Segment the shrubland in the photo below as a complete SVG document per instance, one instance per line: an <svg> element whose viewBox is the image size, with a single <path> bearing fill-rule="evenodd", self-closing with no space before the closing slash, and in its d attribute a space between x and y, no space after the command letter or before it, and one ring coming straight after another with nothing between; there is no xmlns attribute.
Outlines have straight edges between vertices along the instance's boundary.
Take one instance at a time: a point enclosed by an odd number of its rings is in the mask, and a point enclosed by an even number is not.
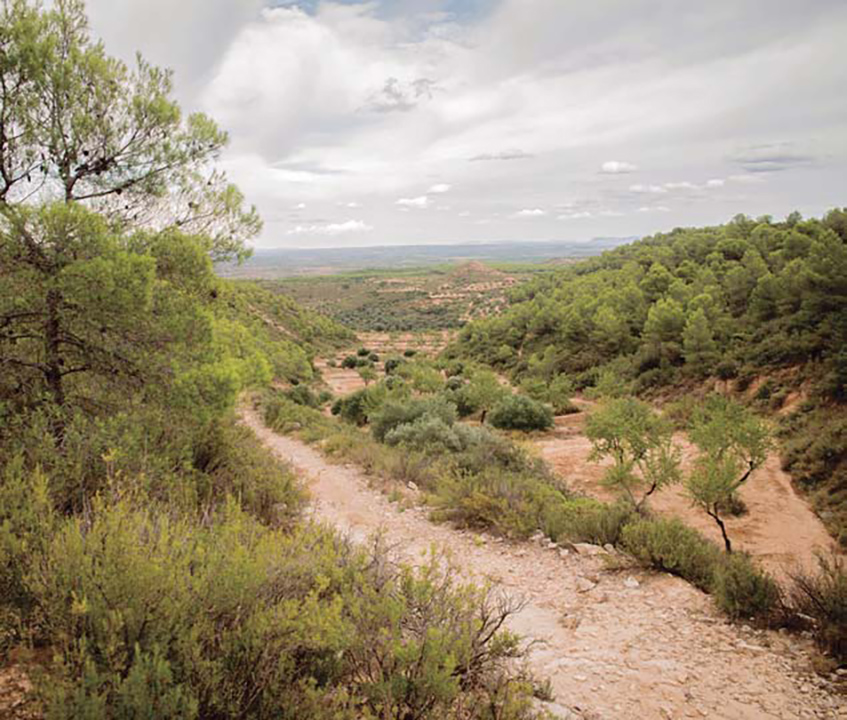
<svg viewBox="0 0 847 720"><path fill-rule="evenodd" d="M407 361L404 375L410 379L434 371L442 377L440 389L430 382L421 390L394 374L335 403L341 424L310 408L297 405L276 390L263 399L266 423L282 432L293 432L341 462L355 462L376 479L386 483L399 482L420 490L435 519L520 540L540 533L562 545L581 542L612 546L641 565L679 576L713 596L717 607L730 617L770 625L796 625L798 616L809 617L821 647L839 656L843 621L837 608L845 574L842 564L827 565L829 580L805 580L805 585L780 585L747 554L733 550L722 519L738 505L737 490L758 467L768 446L769 434L764 423L746 407L717 394L668 416L660 415L647 404L632 397L610 397L599 404L588 417L587 432L595 447L594 459L611 458L604 481L621 496L617 502L609 504L576 495L521 443L519 434L495 432L493 414L488 416L490 424L461 422L464 392L484 371L470 362ZM674 483L684 483L689 496L724 530L724 549L677 520L653 516L647 501L655 490ZM697 453L692 471L682 472L680 451L673 441L673 432L680 423L689 430ZM812 615L796 590L802 586L820 594L831 609ZM497 381L499 404L508 407L510 399L538 403L524 396L513 395Z"/></svg>
<svg viewBox="0 0 847 720"><path fill-rule="evenodd" d="M205 115L184 116L171 97L171 75L142 61L130 69L90 39L82 2L60 0L45 7L29 0L10 0L0 7L0 80L4 89L0 150L0 652L34 660L28 668L43 715L53 718L407 718L516 719L532 717L533 682L519 666L525 648L500 625L516 608L489 590L462 584L439 557L415 571L396 564L382 546L353 547L329 529L309 525L299 514L306 494L290 470L278 463L235 418L240 395L275 384L290 388L283 399L302 414L326 401L304 385L314 379L313 354L349 341L347 330L251 284L217 280L212 263L243 258L261 220L214 164L227 136Z"/></svg>

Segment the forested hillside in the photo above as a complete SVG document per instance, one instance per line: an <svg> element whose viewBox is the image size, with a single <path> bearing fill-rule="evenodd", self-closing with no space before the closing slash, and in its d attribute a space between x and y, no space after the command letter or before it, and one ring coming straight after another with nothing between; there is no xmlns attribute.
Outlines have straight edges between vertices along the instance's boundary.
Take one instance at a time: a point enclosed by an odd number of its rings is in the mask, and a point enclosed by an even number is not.
<svg viewBox="0 0 847 720"><path fill-rule="evenodd" d="M569 377L578 388L595 387L603 394L635 393L672 396L707 386L710 378L724 381L764 411L781 412L784 463L801 485L812 493L814 504L832 530L847 543L847 419L844 403L847 398L847 211L834 209L821 219L804 220L796 212L782 222L739 216L724 226L680 229L649 237L514 289L509 309L498 317L477 321L466 327L452 353L489 362L519 380Z"/></svg>

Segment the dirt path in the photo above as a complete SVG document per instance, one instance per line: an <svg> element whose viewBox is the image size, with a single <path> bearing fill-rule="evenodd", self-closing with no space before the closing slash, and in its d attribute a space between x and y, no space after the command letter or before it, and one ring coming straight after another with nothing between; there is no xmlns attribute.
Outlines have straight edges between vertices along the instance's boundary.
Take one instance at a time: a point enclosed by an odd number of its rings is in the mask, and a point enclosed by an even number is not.
<svg viewBox="0 0 847 720"><path fill-rule="evenodd" d="M793 487L790 476L781 469L778 456L772 453L763 467L755 472L739 492L749 511L742 516L727 518L728 531L734 546L747 551L761 560L764 566L777 576L782 577L799 566L812 572L817 568L816 551L832 552L835 548L834 542L823 524ZM601 482L607 466L587 461L592 445L582 432L585 416L581 413L557 419L555 432L534 442L535 448L545 460L566 482L570 488L602 500L611 500L615 497ZM689 525L720 544L721 538L719 530L710 518L693 507L682 486L678 485L661 490L650 501L651 508L659 513L678 517ZM695 450L681 433L675 440L683 451L683 468L689 469L695 457Z"/></svg>
<svg viewBox="0 0 847 720"><path fill-rule="evenodd" d="M367 478L355 467L332 465L315 450L296 439L280 436L266 428L255 411L245 408L242 418L269 449L296 469L308 483L313 497L312 514L361 541L380 529L408 562L415 563L433 546L445 549L469 578L486 578L528 602L511 624L516 631L543 642L532 654L531 663L540 675L550 677L559 704L552 709L567 718L570 707L582 711L576 717L599 719L703 718L755 720L777 718L847 718L847 704L826 692L826 682L805 673L809 661L802 642L784 635L731 626L715 614L708 598L682 581L665 575L628 571L623 573L607 571L603 555L576 554L534 544L511 545L429 522L421 507L403 511L367 485Z"/></svg>

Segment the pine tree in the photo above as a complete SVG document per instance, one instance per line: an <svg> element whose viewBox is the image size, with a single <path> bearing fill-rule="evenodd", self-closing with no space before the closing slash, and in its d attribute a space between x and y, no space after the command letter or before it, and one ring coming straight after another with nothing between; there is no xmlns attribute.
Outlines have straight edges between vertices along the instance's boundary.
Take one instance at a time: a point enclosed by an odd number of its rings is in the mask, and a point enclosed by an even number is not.
<svg viewBox="0 0 847 720"><path fill-rule="evenodd" d="M689 315L683 334L683 354L688 368L697 374L703 376L708 375L712 369L718 356L716 343L706 315L701 308Z"/></svg>

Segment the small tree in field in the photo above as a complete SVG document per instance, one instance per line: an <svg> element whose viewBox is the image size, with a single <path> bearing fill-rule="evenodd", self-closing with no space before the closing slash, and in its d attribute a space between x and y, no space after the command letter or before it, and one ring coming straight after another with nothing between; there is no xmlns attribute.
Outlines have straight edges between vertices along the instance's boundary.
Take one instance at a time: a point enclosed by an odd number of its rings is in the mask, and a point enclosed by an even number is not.
<svg viewBox="0 0 847 720"><path fill-rule="evenodd" d="M649 405L630 397L609 400L587 418L586 434L594 446L589 458L592 462L611 457L614 464L607 470L603 483L619 492L640 513L648 498L662 487L678 482L680 478L680 452L673 442L673 429L671 424L656 413Z"/></svg>
<svg viewBox="0 0 847 720"><path fill-rule="evenodd" d="M721 532L727 553L732 553L732 546L723 517L731 506L736 503L738 490L766 460L770 445L768 429L762 421L741 405L724 397L715 395L709 398L703 406L695 412L690 433L691 438L700 451L693 470L686 482L687 490L695 506L699 507L716 522Z"/></svg>
<svg viewBox="0 0 847 720"><path fill-rule="evenodd" d="M372 366L368 365L362 367L358 369L358 373L361 378L365 384L366 388L373 381L377 378L377 374L375 370Z"/></svg>
<svg viewBox="0 0 847 720"><path fill-rule="evenodd" d="M500 383L495 373L488 371L479 371L474 374L465 390L467 398L470 404L481 411L481 422L484 424L489 411L503 399L509 392Z"/></svg>

